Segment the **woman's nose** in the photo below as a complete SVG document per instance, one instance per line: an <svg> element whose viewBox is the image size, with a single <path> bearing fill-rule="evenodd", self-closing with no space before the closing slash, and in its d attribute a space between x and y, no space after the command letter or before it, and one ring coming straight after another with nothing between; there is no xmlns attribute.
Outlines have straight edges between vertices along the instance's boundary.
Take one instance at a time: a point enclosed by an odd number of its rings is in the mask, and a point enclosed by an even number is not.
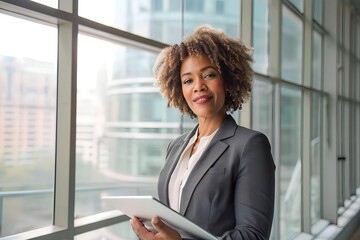
<svg viewBox="0 0 360 240"><path fill-rule="evenodd" d="M206 85L203 79L197 78L195 81L195 85L194 90L195 92L199 91L203 91L206 90Z"/></svg>

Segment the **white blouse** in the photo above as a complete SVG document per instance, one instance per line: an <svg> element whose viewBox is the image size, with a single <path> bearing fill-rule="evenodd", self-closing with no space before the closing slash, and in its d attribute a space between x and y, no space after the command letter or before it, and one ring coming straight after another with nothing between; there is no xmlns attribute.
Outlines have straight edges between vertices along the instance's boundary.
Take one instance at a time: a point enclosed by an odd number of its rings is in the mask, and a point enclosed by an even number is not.
<svg viewBox="0 0 360 240"><path fill-rule="evenodd" d="M190 156L193 146L196 141L198 133L198 128L193 137L189 140L188 144L184 150L171 177L169 184L168 190L169 194L169 202L171 208L178 212L180 211L180 206L182 191L191 172L208 145L211 141L218 130L214 131L211 135L202 137L198 145L196 152L191 156Z"/></svg>

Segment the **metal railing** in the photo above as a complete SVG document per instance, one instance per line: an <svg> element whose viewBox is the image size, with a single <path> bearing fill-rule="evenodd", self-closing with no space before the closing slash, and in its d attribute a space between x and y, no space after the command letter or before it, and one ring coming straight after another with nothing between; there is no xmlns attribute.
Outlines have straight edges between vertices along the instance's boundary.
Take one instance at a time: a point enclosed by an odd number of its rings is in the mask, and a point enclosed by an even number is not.
<svg viewBox="0 0 360 240"><path fill-rule="evenodd" d="M122 183L117 185L113 185L88 187L80 187L76 188L76 193L83 192L96 192L110 190L115 190L121 192L131 192L133 196L144 192L144 189L146 189L148 193L154 187L154 183ZM54 189L41 189L37 190L30 190L8 191L0 192L0 238L2 237L3 227L3 218L4 200L8 198L27 197L39 196L43 195L48 196L54 194Z"/></svg>

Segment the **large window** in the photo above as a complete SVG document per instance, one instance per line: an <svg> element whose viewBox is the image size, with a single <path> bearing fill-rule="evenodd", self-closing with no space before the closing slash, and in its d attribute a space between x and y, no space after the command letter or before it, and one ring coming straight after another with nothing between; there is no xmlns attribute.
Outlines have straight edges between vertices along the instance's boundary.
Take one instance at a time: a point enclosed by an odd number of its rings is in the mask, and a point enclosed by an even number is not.
<svg viewBox="0 0 360 240"><path fill-rule="evenodd" d="M167 143L179 133L178 122L180 118L178 113L167 108L165 100L161 96L158 89L154 87L151 69L152 64L155 60L156 54L83 35L79 35L77 106L77 130L76 153L77 171L76 216L79 217L103 211L107 208L101 203L101 197L105 195L133 194L137 195L145 193L156 196L156 180L162 165Z"/></svg>
<svg viewBox="0 0 360 240"><path fill-rule="evenodd" d="M167 146L170 140L193 128L197 121L181 114L175 108L169 108L154 82L152 68L158 52L169 44L177 43L201 24L209 24L236 38L243 38L253 49L255 75L250 103L245 105L243 110L232 113L237 122L264 133L270 141L276 169L276 193L272 240L291 240L303 233L315 236L327 225L338 221L339 215L348 207L360 185L360 102L360 15L349 5L351 1L323 0L254 0L250 2L238 0L113 0L104 1L70 0L32 0L22 1L0 0L0 238L15 234L22 239L82 240L97 239L136 239L126 216L106 205L101 199L107 195L157 195L157 177L164 163Z"/></svg>
<svg viewBox="0 0 360 240"><path fill-rule="evenodd" d="M301 105L302 99L300 91L285 87L281 87L281 100L280 104L281 110L281 127L280 125L281 137L280 170L280 197L281 201L280 214L280 222L281 232L280 239L290 239L301 232L301 210L302 193L301 174L302 170L301 141L301 118Z"/></svg>
<svg viewBox="0 0 360 240"><path fill-rule="evenodd" d="M0 56L0 164L0 237L53 224L52 223L55 151L56 101L57 84L56 80L57 68L56 62L57 44L57 29L45 25L24 20L6 15L0 13L0 29L1 33ZM42 51L38 51L41 47Z"/></svg>

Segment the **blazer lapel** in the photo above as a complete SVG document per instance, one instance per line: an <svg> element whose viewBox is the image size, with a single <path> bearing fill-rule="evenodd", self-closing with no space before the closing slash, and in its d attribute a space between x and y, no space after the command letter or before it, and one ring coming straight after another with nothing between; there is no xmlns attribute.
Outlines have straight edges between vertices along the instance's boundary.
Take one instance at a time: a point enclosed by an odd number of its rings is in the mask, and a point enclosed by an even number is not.
<svg viewBox="0 0 360 240"><path fill-rule="evenodd" d="M163 199L165 200L165 204L169 206L169 196L168 187L170 180L172 174L178 162L181 155L188 143L191 138L195 133L197 128L197 125L181 142L177 143L177 146L173 146L170 152L169 153L166 161L162 171L166 174L162 177L162 178L158 180L158 189L159 199Z"/></svg>
<svg viewBox="0 0 360 240"><path fill-rule="evenodd" d="M185 186L184 186L181 199L180 208L180 213L184 216L186 211L192 195L195 189L199 182L206 173L211 166L216 162L224 151L228 148L228 144L224 143L222 140L233 136L236 129L237 125L233 118L229 115L225 120L223 124L210 143L207 149L202 155L189 176Z"/></svg>

